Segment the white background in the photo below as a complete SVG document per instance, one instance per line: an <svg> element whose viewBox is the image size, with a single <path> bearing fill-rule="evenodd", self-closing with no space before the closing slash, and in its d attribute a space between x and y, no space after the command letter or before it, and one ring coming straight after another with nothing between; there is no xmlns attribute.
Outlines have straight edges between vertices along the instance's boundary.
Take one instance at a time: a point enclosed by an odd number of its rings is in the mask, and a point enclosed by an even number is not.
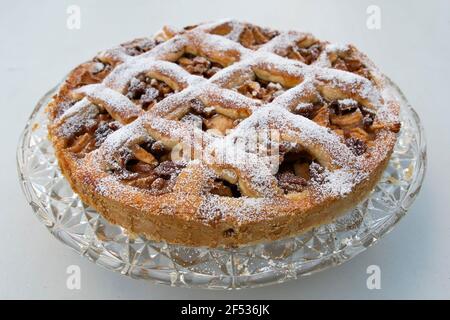
<svg viewBox="0 0 450 320"><path fill-rule="evenodd" d="M236 298L285 299L316 298L450 298L450 168L450 138L449 59L450 1L445 1L256 1L233 0L211 1L103 1L15 1L4 2L0 11L0 100L2 120L0 126L1 147L0 166L1 173L0 192L2 207L0 218L0 298L136 298L140 299L177 298L183 299ZM19 135L37 100L73 67L91 57L98 51L137 37L152 34L165 24L179 26L226 17L237 18L281 29L295 29L313 32L318 37L335 42L351 42L369 55L402 89L420 115L427 134L429 162L423 189L408 215L376 245L344 265L295 281L263 288L226 292L168 287L130 279L99 267L79 256L53 238L34 216L19 188L15 163L15 151ZM72 264L81 266L82 286L80 291L66 289L66 268ZM366 289L366 267L373 264L379 265L382 273L382 290ZM381 30L369 30L366 26L366 9L371 3L381 7ZM81 7L81 30L66 29L67 6L76 3Z"/></svg>

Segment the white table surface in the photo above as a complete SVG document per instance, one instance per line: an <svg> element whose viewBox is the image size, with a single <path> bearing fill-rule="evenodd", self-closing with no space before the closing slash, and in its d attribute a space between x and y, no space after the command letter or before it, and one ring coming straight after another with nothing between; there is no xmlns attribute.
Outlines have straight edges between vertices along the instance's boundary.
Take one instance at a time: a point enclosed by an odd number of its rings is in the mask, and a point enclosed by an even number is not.
<svg viewBox="0 0 450 320"><path fill-rule="evenodd" d="M4 2L0 11L0 101L3 117L0 127L2 148L0 194L3 207L0 217L0 298L38 298L99 299L103 298L178 299L256 299L369 298L450 298L450 101L448 97L450 68L449 59L450 1L439 1L245 1L241 0L211 1L98 1L14 1ZM407 216L386 236L373 247L343 265L302 279L268 287L227 292L168 287L130 279L99 267L78 255L53 238L34 216L20 189L16 171L15 151L19 135L37 100L75 65L91 57L98 51L136 37L152 34L165 24L181 26L201 21L232 17L278 28L310 31L321 38L336 42L352 42L369 55L402 89L421 117L426 130L428 146L428 169L421 193ZM373 264L381 267L381 290L368 290L366 286L366 267ZM366 26L366 8L373 3L381 8L381 30L369 30ZM66 27L67 7L75 2L81 8L81 30L70 30ZM77 264L81 269L81 290L67 290L66 285L66 267Z"/></svg>

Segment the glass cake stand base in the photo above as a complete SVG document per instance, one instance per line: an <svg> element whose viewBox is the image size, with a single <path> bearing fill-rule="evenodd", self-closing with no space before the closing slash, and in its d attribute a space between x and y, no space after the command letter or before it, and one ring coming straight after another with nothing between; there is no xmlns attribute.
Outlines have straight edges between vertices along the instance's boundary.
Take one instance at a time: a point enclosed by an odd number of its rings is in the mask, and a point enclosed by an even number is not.
<svg viewBox="0 0 450 320"><path fill-rule="evenodd" d="M85 205L73 191L59 169L51 143L47 136L47 119L44 108L58 87L48 92L38 103L30 117L19 142L17 153L18 170L20 182L27 199L39 219L56 238L90 260L103 267L137 279L144 279L173 286L196 287L215 289L230 289L254 287L287 281L340 264L352 258L373 244L391 229L405 214L420 190L426 166L426 144L419 118L396 85L391 83L390 90L401 105L401 118L402 126L396 146L389 164L380 181L367 199L333 223L316 228L304 234L291 238L233 249L218 249L187 247L148 240L142 237L130 237L124 229L107 221L93 209Z"/></svg>

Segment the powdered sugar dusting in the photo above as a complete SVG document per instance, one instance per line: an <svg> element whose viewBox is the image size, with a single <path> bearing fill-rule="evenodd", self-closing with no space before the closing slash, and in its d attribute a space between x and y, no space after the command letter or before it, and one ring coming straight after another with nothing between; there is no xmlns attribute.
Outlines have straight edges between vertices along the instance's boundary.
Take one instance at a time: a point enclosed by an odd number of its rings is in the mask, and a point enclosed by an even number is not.
<svg viewBox="0 0 450 320"><path fill-rule="evenodd" d="M369 102L368 106L372 107L374 109L378 108L382 103L381 96L370 81L360 76L344 71L327 68L317 68L317 75L316 79L320 81L324 81L327 85L331 85L339 90L345 89L344 90L358 98L359 102L365 105Z"/></svg>
<svg viewBox="0 0 450 320"><path fill-rule="evenodd" d="M308 36L309 36L313 37L309 34L300 32L293 31L289 31L287 32L283 32L278 36L274 38L265 45L259 50L273 52L277 52L283 50Z"/></svg>
<svg viewBox="0 0 450 320"><path fill-rule="evenodd" d="M299 143L310 149L311 153L317 153L318 158L323 158L322 151L331 156L332 165L341 166L345 166L354 161L354 156L348 148L343 144L338 136L327 129L304 117L291 113L283 107L275 103L266 106L255 111L252 116L243 121L240 125L229 137L230 140L235 136L242 136L249 130L256 127L260 129L268 129L272 128L280 130L282 135L288 136L294 141Z"/></svg>
<svg viewBox="0 0 450 320"><path fill-rule="evenodd" d="M95 118L99 112L98 107L93 104L86 98L84 98L76 103L63 114L58 120L59 126L58 131L59 135L67 138L71 137L83 128L88 128L94 126L96 122Z"/></svg>
<svg viewBox="0 0 450 320"><path fill-rule="evenodd" d="M225 53L238 53L239 55L246 56L250 55L254 52L252 50L244 48L238 43L220 36L211 34L205 37L203 32L199 32L195 30L191 35L197 43L200 46L206 51L210 50L211 51L220 51Z"/></svg>
<svg viewBox="0 0 450 320"><path fill-rule="evenodd" d="M110 87L115 90L119 91L123 91L126 87L129 81L134 77L143 72L155 74L160 74L171 79L177 83L179 83L186 87L190 81L195 81L196 78L194 78L182 68L175 64L164 61L156 60L151 57L144 59L137 59L128 64L123 64L119 66L112 72L108 76L104 81L105 85Z"/></svg>
<svg viewBox="0 0 450 320"><path fill-rule="evenodd" d="M143 138L148 136L148 134L145 130L143 126L143 118L141 118L132 123L128 125L123 127L115 132L109 135L102 146L102 151L107 154L112 155L125 146L134 143L144 140Z"/></svg>
<svg viewBox="0 0 450 320"><path fill-rule="evenodd" d="M207 221L214 221L220 219L231 218L241 222L253 220L263 219L264 217L262 210L266 205L270 204L275 200L268 198L244 198L240 199L226 198L214 195L207 195L203 200L198 210L198 212L201 218Z"/></svg>
<svg viewBox="0 0 450 320"><path fill-rule="evenodd" d="M323 174L320 181L312 180L311 183L312 187L316 190L316 194L319 198L334 197L343 197L352 191L354 186L364 180L368 175L367 173L363 172L346 169L339 169L332 171L326 170Z"/></svg>
<svg viewBox="0 0 450 320"><path fill-rule="evenodd" d="M139 116L141 110L127 98L123 95L118 92L107 87L101 84L95 84L91 85L88 85L74 91L77 93L85 94L88 97L97 101L109 111L112 117L122 121L126 120L127 118Z"/></svg>

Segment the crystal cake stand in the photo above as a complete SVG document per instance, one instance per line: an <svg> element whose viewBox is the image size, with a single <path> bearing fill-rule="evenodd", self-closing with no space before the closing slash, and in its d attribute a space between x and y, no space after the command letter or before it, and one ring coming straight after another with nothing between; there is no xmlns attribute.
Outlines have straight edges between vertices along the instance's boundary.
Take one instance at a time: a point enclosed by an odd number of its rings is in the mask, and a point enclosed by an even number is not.
<svg viewBox="0 0 450 320"><path fill-rule="evenodd" d="M401 104L401 118L402 126L397 144L388 166L381 180L368 198L354 209L333 223L319 227L307 233L292 238L234 249L193 248L151 241L141 237L130 237L124 229L108 222L94 210L85 205L73 191L61 173L56 161L51 143L47 138L45 106L56 91L57 87L48 92L38 103L30 117L19 142L17 153L19 178L26 197L37 217L56 238L90 260L101 266L131 277L176 286L227 289L253 287L282 282L338 265L352 258L373 244L391 229L405 214L420 190L426 166L426 146L422 128L418 117L396 85L391 83L391 92Z"/></svg>

